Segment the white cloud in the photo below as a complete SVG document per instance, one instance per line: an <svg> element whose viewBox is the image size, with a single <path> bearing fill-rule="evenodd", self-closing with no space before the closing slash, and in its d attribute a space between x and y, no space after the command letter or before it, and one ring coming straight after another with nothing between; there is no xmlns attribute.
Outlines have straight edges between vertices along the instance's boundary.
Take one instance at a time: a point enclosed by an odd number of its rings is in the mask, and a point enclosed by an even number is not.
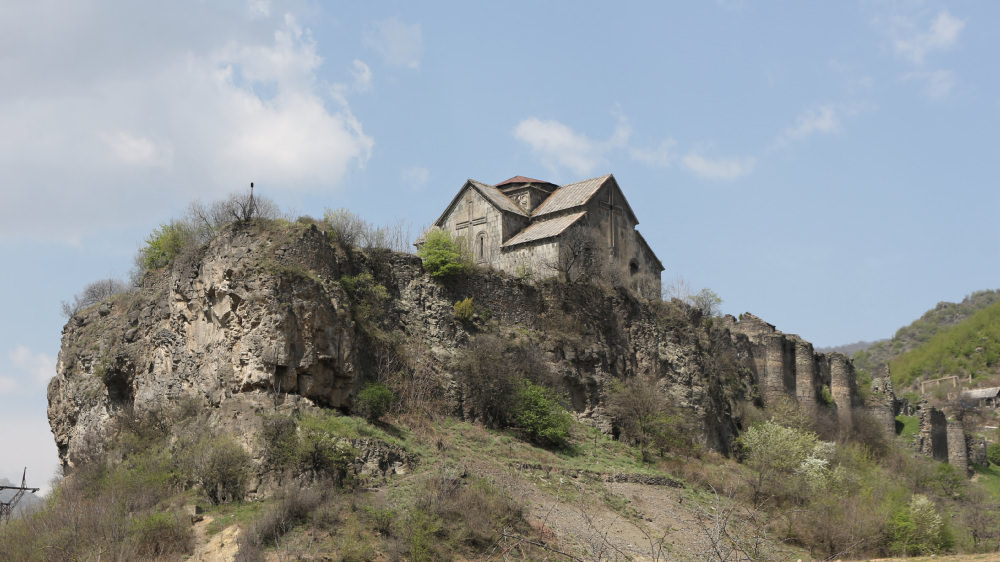
<svg viewBox="0 0 1000 562"><path fill-rule="evenodd" d="M941 10L926 30L919 30L909 17L896 18L890 31L894 52L915 64L922 64L928 54L936 51L947 50L954 46L965 25L965 21L954 17L946 10Z"/></svg>
<svg viewBox="0 0 1000 562"><path fill-rule="evenodd" d="M386 20L375 22L370 30L365 33L364 38L366 44L380 54L384 61L389 65L410 68L415 70L419 68L423 50L421 24L408 24L396 18Z"/></svg>
<svg viewBox="0 0 1000 562"><path fill-rule="evenodd" d="M786 128L778 135L771 148L779 148L787 146L791 142L800 141L815 134L832 134L841 132L843 127L842 120L845 115L852 115L856 111L836 104L823 104L808 109L797 116L795 124Z"/></svg>
<svg viewBox="0 0 1000 562"><path fill-rule="evenodd" d="M0 394L4 394L13 392L18 386L17 381L13 377L5 376L0 376Z"/></svg>
<svg viewBox="0 0 1000 562"><path fill-rule="evenodd" d="M692 151L684 156L683 163L689 170L702 177L708 179L733 180L751 174L757 160L753 157L731 158L709 158L696 151Z"/></svg>
<svg viewBox="0 0 1000 562"><path fill-rule="evenodd" d="M413 189L419 190L426 185L430 177L430 173L428 169L418 166L411 166L402 170L401 177L404 184Z"/></svg>
<svg viewBox="0 0 1000 562"><path fill-rule="evenodd" d="M677 156L675 150L677 142L671 138L661 142L659 145L653 148L631 148L630 153L633 160L652 166L667 167L671 165Z"/></svg>
<svg viewBox="0 0 1000 562"><path fill-rule="evenodd" d="M18 237L70 241L109 224L147 223L159 207L179 206L196 197L213 199L256 181L264 190L310 192L337 188L352 168L365 166L375 143L350 110L345 97L335 98L320 74L323 63L312 35L289 15L268 17L261 3L252 15L254 3L221 3L211 10L205 3L180 1L185 6L76 4L70 9L56 9L58 2L23 3L0 26L0 36L23 47L18 57L0 57L0 71L6 85L0 92L0 165L8 185L15 185L0 207L0 242ZM353 65L353 81L370 85L370 73L362 63ZM41 28L9 24L19 20L40 22ZM72 64L65 63L66 53L73 53Z"/></svg>
<svg viewBox="0 0 1000 562"><path fill-rule="evenodd" d="M925 88L925 94L932 99L940 99L945 97L953 90L955 83L955 74L949 70L937 70L933 71L912 72L903 76L904 80L916 80L924 82Z"/></svg>
<svg viewBox="0 0 1000 562"><path fill-rule="evenodd" d="M537 157L554 172L560 168L567 169L578 176L590 174L597 166L605 163L607 154L612 150L625 147L631 134L631 128L625 116L619 115L617 126L609 139L605 141L596 141L555 120L543 120L533 117L520 121L513 131L515 138L527 144Z"/></svg>
<svg viewBox="0 0 1000 562"><path fill-rule="evenodd" d="M100 138L106 145L112 157L122 163L129 164L151 166L170 166L173 156L173 148L169 144L160 145L147 138L135 135L127 131L117 131L113 132L100 133Z"/></svg>
<svg viewBox="0 0 1000 562"><path fill-rule="evenodd" d="M372 81L372 73L370 67L361 60L355 59L353 62L352 76L354 80L354 90L360 92L366 92L370 90Z"/></svg>
<svg viewBox="0 0 1000 562"><path fill-rule="evenodd" d="M827 134L841 131L841 123L838 110L833 104L827 104L810 109L799 115L795 125L785 130L784 134L789 138L798 139L817 133Z"/></svg>
<svg viewBox="0 0 1000 562"><path fill-rule="evenodd" d="M247 7L251 17L258 18L267 18L270 14L270 0L248 0Z"/></svg>
<svg viewBox="0 0 1000 562"><path fill-rule="evenodd" d="M47 384L50 379L56 374L56 358L42 353L37 353L32 351L24 345L17 345L14 349L9 352L8 356L12 364L21 371L29 376L35 382L41 384Z"/></svg>

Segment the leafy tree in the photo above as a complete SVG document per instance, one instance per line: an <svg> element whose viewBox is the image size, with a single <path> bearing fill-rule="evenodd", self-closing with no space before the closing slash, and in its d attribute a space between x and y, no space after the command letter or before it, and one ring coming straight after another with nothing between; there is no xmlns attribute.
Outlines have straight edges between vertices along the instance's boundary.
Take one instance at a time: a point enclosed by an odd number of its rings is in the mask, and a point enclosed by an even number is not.
<svg viewBox="0 0 1000 562"><path fill-rule="evenodd" d="M458 301L453 306L454 317L461 322L469 322L472 320L475 313L475 307L473 297L468 297L468 298Z"/></svg>
<svg viewBox="0 0 1000 562"><path fill-rule="evenodd" d="M720 315L721 311L721 305L723 301L715 292L707 288L703 288L696 294L689 297L688 300L689 304L700 310L705 317L715 317Z"/></svg>
<svg viewBox="0 0 1000 562"><path fill-rule="evenodd" d="M195 238L193 230L189 224L183 221L173 221L157 228L146 238L146 246L141 249L137 261L142 269L147 270L162 268L169 264L190 245L195 244Z"/></svg>
<svg viewBox="0 0 1000 562"><path fill-rule="evenodd" d="M422 259L424 267L432 276L444 278L467 273L473 269L467 250L446 231L436 229L428 232L424 242L417 251L417 255Z"/></svg>
<svg viewBox="0 0 1000 562"><path fill-rule="evenodd" d="M649 461L649 448L657 448L661 455L668 450L679 450L690 453L696 448L697 423L671 404L656 386L656 380L650 377L636 377L624 383L619 383L612 388L609 398L609 408L622 437L632 441L638 445L644 461Z"/></svg>
<svg viewBox="0 0 1000 562"><path fill-rule="evenodd" d="M395 394L385 385L381 383L367 383L357 395L355 401L356 410L367 419L370 421L376 421L386 414L392 405L397 400Z"/></svg>
<svg viewBox="0 0 1000 562"><path fill-rule="evenodd" d="M761 498L765 490L773 487L784 478L793 475L816 449L819 442L815 433L784 427L771 420L751 426L738 440L743 449L745 464L753 470L758 477L751 483L754 489L754 498L755 502Z"/></svg>
<svg viewBox="0 0 1000 562"><path fill-rule="evenodd" d="M933 554L944 550L950 546L950 538L941 516L938 512L933 502L924 495L915 494L907 505L897 511L893 516L889 526L890 548L903 555Z"/></svg>
<svg viewBox="0 0 1000 562"><path fill-rule="evenodd" d="M561 447L565 445L569 437L570 416L560 404L556 395L552 390L525 380L518 388L515 406L514 419L518 426L532 441L546 446Z"/></svg>
<svg viewBox="0 0 1000 562"><path fill-rule="evenodd" d="M250 457L236 441L227 437L208 438L198 443L194 463L195 477L212 503L217 504L243 500L246 490Z"/></svg>

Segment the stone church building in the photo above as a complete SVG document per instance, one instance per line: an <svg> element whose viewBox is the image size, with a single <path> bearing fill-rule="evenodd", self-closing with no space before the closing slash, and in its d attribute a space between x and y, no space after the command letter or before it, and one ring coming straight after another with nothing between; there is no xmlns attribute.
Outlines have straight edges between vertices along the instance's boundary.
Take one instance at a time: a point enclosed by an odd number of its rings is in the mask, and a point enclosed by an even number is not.
<svg viewBox="0 0 1000 562"><path fill-rule="evenodd" d="M493 185L468 179L432 227L443 229L468 244L474 261L518 276L578 278L597 272L612 283L629 288L641 296L656 298L660 295L662 264L636 228L638 221L614 177L607 175L561 186L535 179L517 176Z"/></svg>

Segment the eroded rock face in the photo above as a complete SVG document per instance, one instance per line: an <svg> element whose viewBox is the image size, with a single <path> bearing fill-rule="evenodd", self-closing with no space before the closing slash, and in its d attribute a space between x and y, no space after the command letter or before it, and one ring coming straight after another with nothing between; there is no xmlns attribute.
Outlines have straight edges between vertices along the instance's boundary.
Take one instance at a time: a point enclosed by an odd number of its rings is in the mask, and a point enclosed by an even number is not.
<svg viewBox="0 0 1000 562"><path fill-rule="evenodd" d="M453 358L467 348L478 332L489 331L531 342L566 393L577 417L608 433L615 431L605 405L613 382L638 376L654 377L657 388L704 429L703 444L727 453L741 425L737 405L742 402L762 403L762 377L773 370L777 381L794 381L795 374L769 366L761 338L774 337L774 329L760 320L761 331L733 321L704 319L686 305L638 301L631 293L584 285L549 282L533 284L496 272L481 272L443 283L423 273L419 259L411 255L344 251L313 226L264 223L227 229L194 255L179 257L168 270L149 274L140 290L78 313L65 325L56 374L48 391L50 422L63 462L69 466L98 452L121 413L140 412L191 400L213 410L206 419L240 435L246 448L253 450L260 416L283 396L293 398L297 409L327 407L350 410L354 393L381 370L371 326L409 349L410 366L432 371L453 412L462 415L461 389L455 382ZM794 341L780 364L804 364L809 388L798 389L807 400L815 402L823 365L805 342ZM345 276L363 275L383 289L378 311L345 292ZM489 317L471 324L455 321L453 303L468 297ZM384 471L399 460L374 452L362 462Z"/></svg>
<svg viewBox="0 0 1000 562"><path fill-rule="evenodd" d="M253 392L294 393L320 405L347 408L358 375L358 343L347 297L338 284L340 261L320 231L308 228L292 239L246 230L230 230L221 235L197 256L191 256L167 272L147 276L146 283L140 290L78 314L65 326L56 375L48 389L50 423L63 461L70 464L100 443L116 414L128 409L140 412L174 403L188 396L215 407L242 394Z"/></svg>

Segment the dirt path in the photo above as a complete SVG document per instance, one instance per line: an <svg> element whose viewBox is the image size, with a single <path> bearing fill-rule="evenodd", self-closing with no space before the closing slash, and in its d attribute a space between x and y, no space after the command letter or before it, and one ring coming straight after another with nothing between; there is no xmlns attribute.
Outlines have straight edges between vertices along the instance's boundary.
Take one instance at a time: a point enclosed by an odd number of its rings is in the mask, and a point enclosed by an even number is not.
<svg viewBox="0 0 1000 562"><path fill-rule="evenodd" d="M210 516L205 516L203 520L193 524L193 532L195 539L195 551L188 560L196 562L229 562L234 559L238 549L237 542L239 531L238 525L232 525L208 538L207 528L214 519Z"/></svg>

